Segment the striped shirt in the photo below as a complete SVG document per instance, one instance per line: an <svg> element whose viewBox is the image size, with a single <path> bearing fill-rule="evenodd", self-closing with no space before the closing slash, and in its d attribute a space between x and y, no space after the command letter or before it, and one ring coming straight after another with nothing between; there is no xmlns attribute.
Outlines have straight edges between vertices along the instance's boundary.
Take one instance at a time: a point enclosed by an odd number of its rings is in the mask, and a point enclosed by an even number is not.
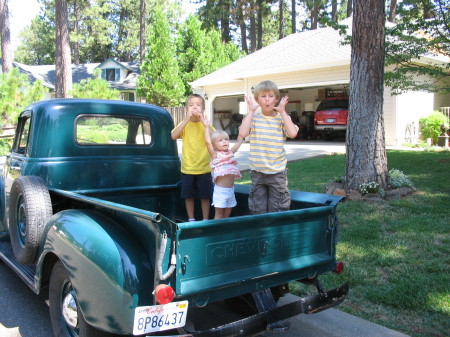
<svg viewBox="0 0 450 337"><path fill-rule="evenodd" d="M284 124L281 116L277 112L277 116L266 116L260 112L257 112L253 117L251 125L250 138L250 154L249 152L250 169L258 171L267 174L273 174L285 171L287 161L284 146L286 139L286 132L284 128Z"/></svg>

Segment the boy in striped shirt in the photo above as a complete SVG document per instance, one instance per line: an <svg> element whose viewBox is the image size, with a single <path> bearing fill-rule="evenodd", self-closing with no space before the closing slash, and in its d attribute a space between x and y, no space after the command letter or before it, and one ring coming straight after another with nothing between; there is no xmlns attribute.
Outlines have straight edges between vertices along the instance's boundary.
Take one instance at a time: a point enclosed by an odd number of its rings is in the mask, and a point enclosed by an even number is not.
<svg viewBox="0 0 450 337"><path fill-rule="evenodd" d="M250 111L243 120L239 130L239 136L245 138L250 136L250 152L249 156L252 184L252 189L249 196L249 209L252 214L256 214L288 210L290 206L290 194L288 189L287 172L286 166L287 162L284 146L287 137L296 138L298 131L298 126L294 124L285 109L288 99L287 95L280 99L280 94L277 85L270 81L263 81L254 88L254 98L245 96ZM256 111L260 107L260 111Z"/></svg>

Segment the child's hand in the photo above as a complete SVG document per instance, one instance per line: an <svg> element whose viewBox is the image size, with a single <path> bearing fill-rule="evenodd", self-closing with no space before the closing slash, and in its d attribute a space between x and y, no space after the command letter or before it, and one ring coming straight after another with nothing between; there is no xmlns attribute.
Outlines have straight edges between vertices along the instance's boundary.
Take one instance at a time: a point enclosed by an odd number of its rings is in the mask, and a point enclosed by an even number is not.
<svg viewBox="0 0 450 337"><path fill-rule="evenodd" d="M283 96L280 101L278 106L274 107L275 110L280 113L285 112L286 112L285 108L288 102L288 96Z"/></svg>
<svg viewBox="0 0 450 337"><path fill-rule="evenodd" d="M190 109L186 111L185 121L186 119L186 121L190 121L190 120L192 116L193 115L191 110Z"/></svg>
<svg viewBox="0 0 450 337"><path fill-rule="evenodd" d="M249 96L245 96L245 99L251 111L255 111L260 105L256 102L252 96L248 97Z"/></svg>
<svg viewBox="0 0 450 337"><path fill-rule="evenodd" d="M205 127L209 127L210 126L210 122L208 118L206 116L202 115L201 114L200 119L204 125Z"/></svg>

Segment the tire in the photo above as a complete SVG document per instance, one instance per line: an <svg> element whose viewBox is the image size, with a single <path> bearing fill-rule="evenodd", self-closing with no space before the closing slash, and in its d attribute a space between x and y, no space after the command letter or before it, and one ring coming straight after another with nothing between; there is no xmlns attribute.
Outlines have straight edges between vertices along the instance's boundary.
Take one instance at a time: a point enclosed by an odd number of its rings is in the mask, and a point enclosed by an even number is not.
<svg viewBox="0 0 450 337"><path fill-rule="evenodd" d="M49 294L50 314L53 331L55 337L113 337L117 335L104 332L96 329L88 324L85 320L78 306L78 302L76 297L76 293L72 287L71 281L66 269L62 263L59 260L54 266L51 274L49 286ZM65 305L63 301L68 299L72 300L67 302L72 305ZM72 322L70 325L68 318L72 318ZM63 308L65 311L66 315L63 314Z"/></svg>
<svg viewBox="0 0 450 337"><path fill-rule="evenodd" d="M37 256L37 252L42 241L46 223L53 213L50 195L44 182L41 178L34 176L22 176L14 180L10 193L9 222L10 240L16 259L23 264L30 264L34 263Z"/></svg>

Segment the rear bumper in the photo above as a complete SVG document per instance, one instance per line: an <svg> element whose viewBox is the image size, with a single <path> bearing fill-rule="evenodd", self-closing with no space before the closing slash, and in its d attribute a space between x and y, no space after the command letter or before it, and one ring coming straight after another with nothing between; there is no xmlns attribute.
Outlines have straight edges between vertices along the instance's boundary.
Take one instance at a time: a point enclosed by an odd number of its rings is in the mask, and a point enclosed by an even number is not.
<svg viewBox="0 0 450 337"><path fill-rule="evenodd" d="M317 131L346 131L347 127L346 125L315 125L314 128Z"/></svg>
<svg viewBox="0 0 450 337"><path fill-rule="evenodd" d="M213 329L201 331L186 331L186 334L178 336L189 337L193 337L197 336L206 337L246 336L265 331L269 325L276 326L276 323L288 318L301 314L309 314L314 313L336 306L344 301L349 291L349 285L346 283L340 287L315 295L303 298L297 300L254 315Z"/></svg>

